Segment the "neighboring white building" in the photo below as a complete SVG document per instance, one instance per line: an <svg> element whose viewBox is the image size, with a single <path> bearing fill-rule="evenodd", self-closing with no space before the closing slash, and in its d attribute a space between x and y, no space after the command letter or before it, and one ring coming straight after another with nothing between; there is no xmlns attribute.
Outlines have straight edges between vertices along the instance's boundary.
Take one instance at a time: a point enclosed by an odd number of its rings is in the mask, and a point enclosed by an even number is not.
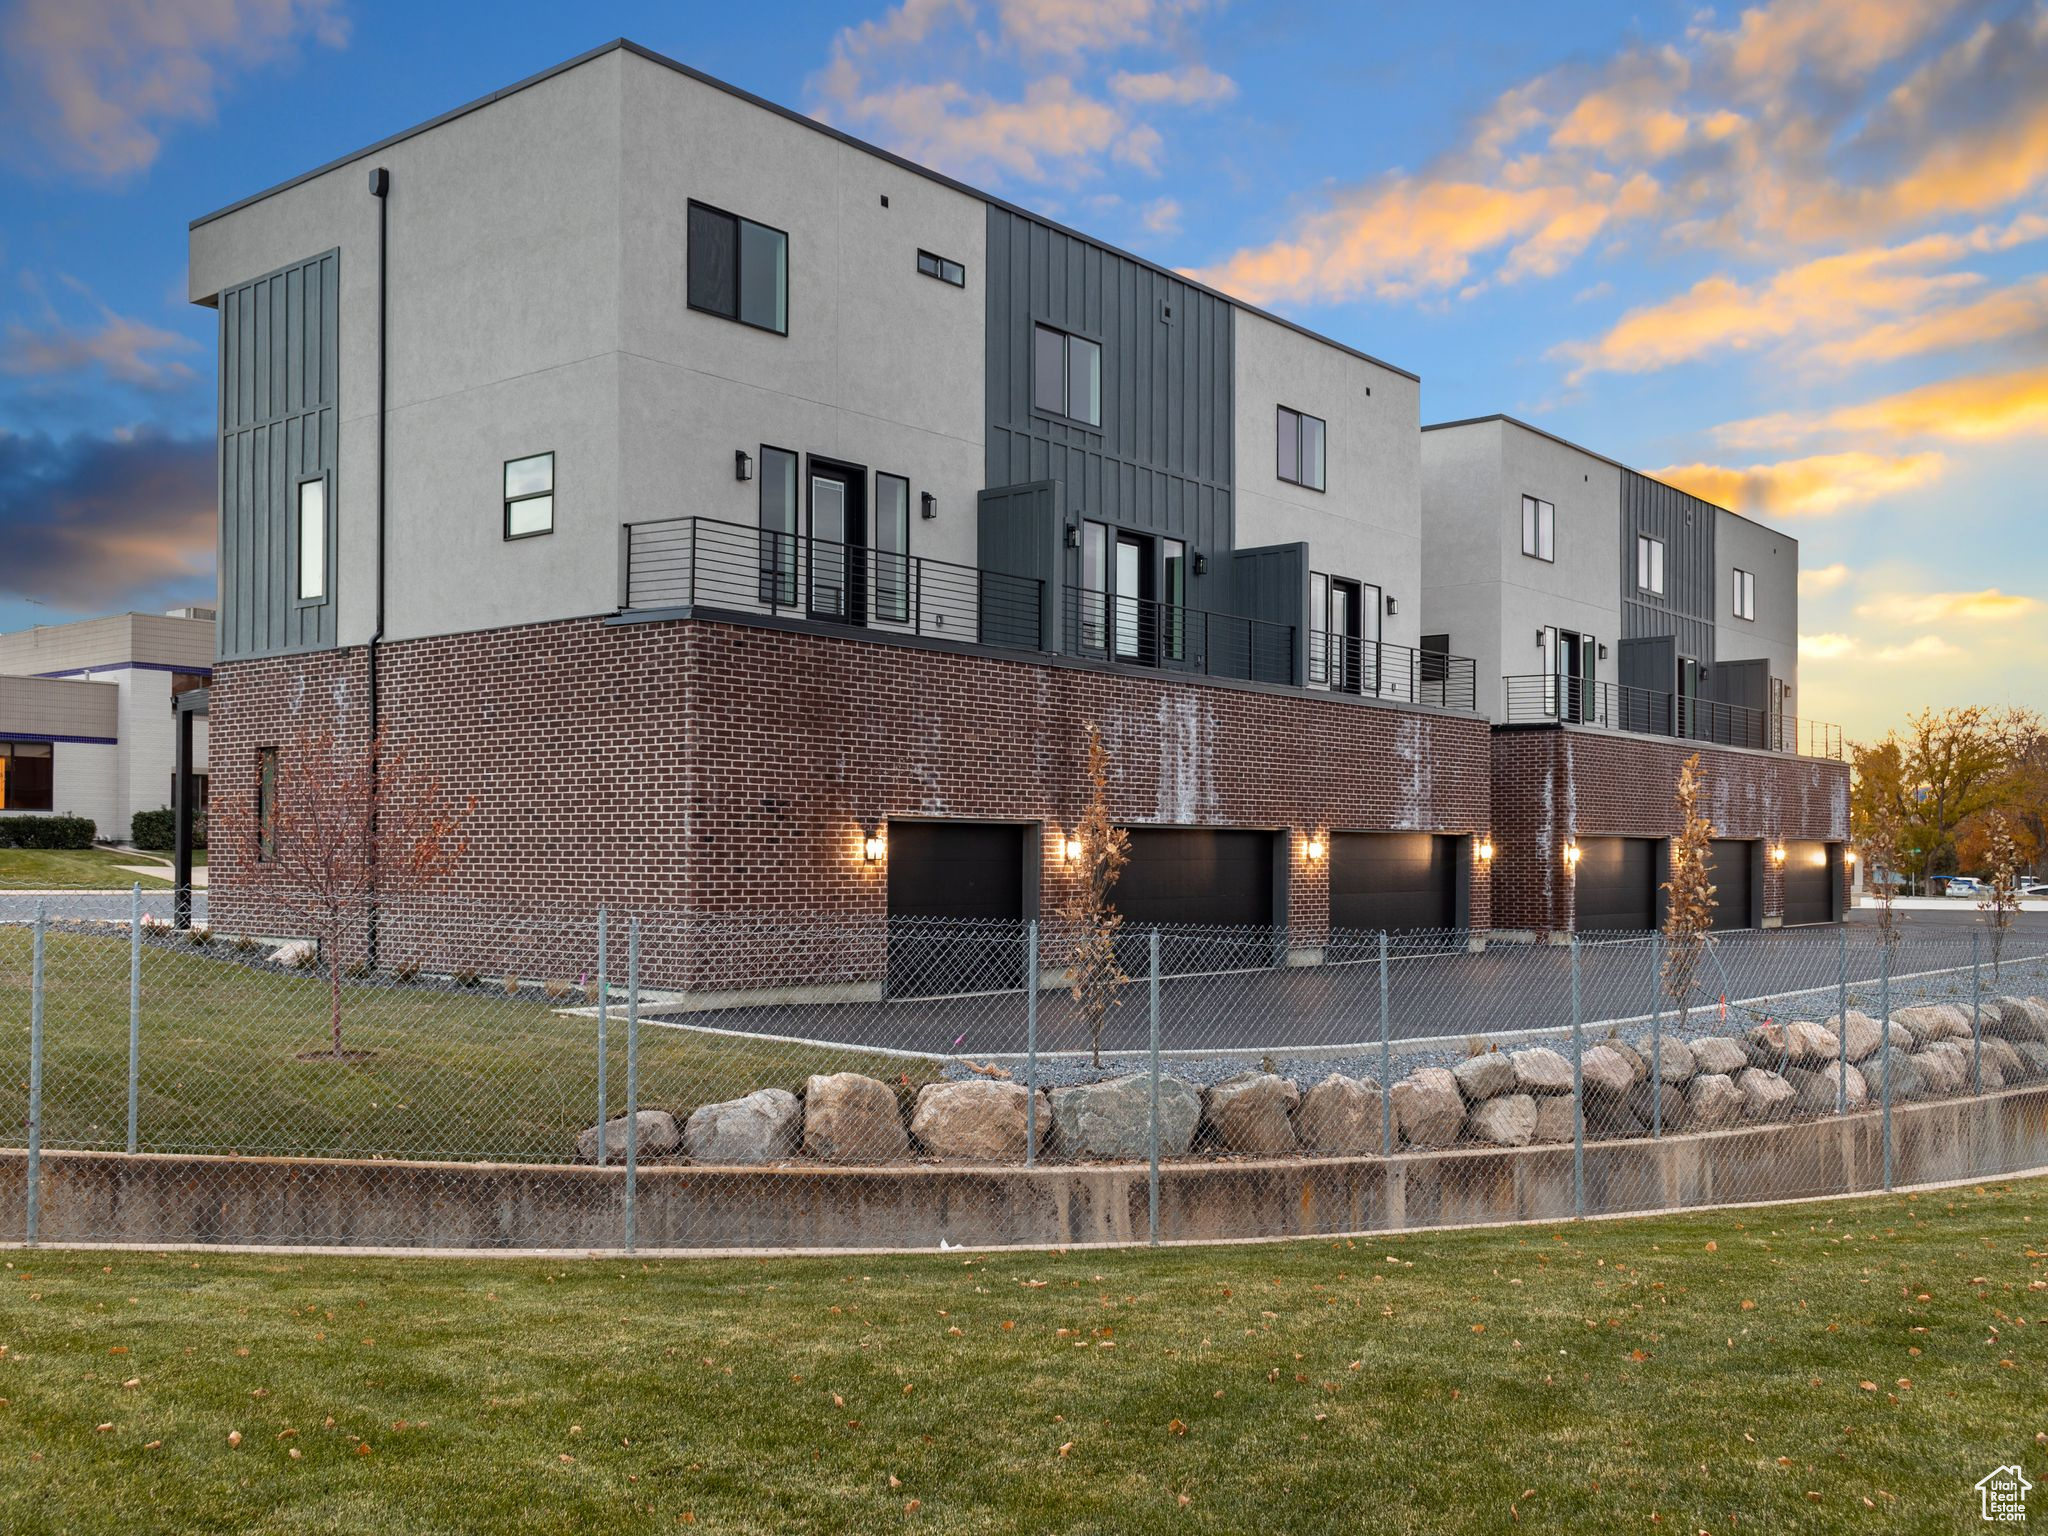
<svg viewBox="0 0 2048 1536"><path fill-rule="evenodd" d="M175 738L173 697L189 688L207 686L214 655L214 623L211 609L180 609L164 615L128 613L0 635L0 814L41 813L83 815L94 820L100 840L126 842L134 813L171 804ZM197 804L206 805L205 720L196 721Z"/></svg>

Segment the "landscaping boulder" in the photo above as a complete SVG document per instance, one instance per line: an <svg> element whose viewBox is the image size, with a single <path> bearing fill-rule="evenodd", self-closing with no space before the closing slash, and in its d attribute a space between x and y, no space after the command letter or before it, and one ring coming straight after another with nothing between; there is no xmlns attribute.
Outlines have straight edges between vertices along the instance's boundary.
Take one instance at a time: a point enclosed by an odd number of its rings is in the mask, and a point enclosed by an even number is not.
<svg viewBox="0 0 2048 1536"><path fill-rule="evenodd" d="M1727 1037L1711 1036L1693 1039L1689 1044L1698 1074L1732 1077L1749 1064L1747 1054L1739 1043Z"/></svg>
<svg viewBox="0 0 2048 1536"><path fill-rule="evenodd" d="M1456 1141L1465 1121L1465 1105L1453 1073L1443 1068L1421 1068L1392 1087L1395 1120L1403 1140L1413 1146L1447 1147Z"/></svg>
<svg viewBox="0 0 2048 1536"><path fill-rule="evenodd" d="M1912 1033L1915 1046L1924 1049L1928 1044L1947 1039L1968 1039L1971 1033L1968 1014L1965 1009L1951 1005L1929 1005L1895 1010L1892 1016L1894 1022L1903 1026Z"/></svg>
<svg viewBox="0 0 2048 1536"><path fill-rule="evenodd" d="M1845 1113L1866 1107L1868 1091L1862 1073L1852 1064L1845 1069L1837 1062L1831 1062L1819 1068L1788 1068L1785 1075L1795 1092L1794 1111L1801 1115L1831 1115L1836 1113L1838 1100L1837 1081L1838 1077L1847 1085L1842 1096Z"/></svg>
<svg viewBox="0 0 2048 1536"><path fill-rule="evenodd" d="M1633 1107L1634 1084L1630 1089L1618 1094L1605 1091L1588 1091L1584 1108L1588 1136L1603 1139L1613 1139L1641 1136L1646 1128Z"/></svg>
<svg viewBox="0 0 2048 1536"><path fill-rule="evenodd" d="M300 969L310 966L317 957L319 947L311 940L299 940L285 943L273 950L268 957L269 963L291 969Z"/></svg>
<svg viewBox="0 0 2048 1536"><path fill-rule="evenodd" d="M1022 1162L1029 1143L1030 1089L1013 1081L977 1079L929 1083L920 1089L911 1118L910 1133L934 1158L973 1162ZM1050 1114L1040 1114L1040 1135L1050 1123ZM1046 1108L1041 1094L1040 1110Z"/></svg>
<svg viewBox="0 0 2048 1536"><path fill-rule="evenodd" d="M1655 1071L1666 1085L1681 1085L1692 1077L1698 1069L1691 1049L1684 1041L1674 1038L1667 1038L1657 1042L1651 1054L1655 1062Z"/></svg>
<svg viewBox="0 0 2048 1536"><path fill-rule="evenodd" d="M2024 1076L2031 1080L2048 1079L2048 1044L2032 1042L2020 1042L2013 1047L2024 1066Z"/></svg>
<svg viewBox="0 0 2048 1536"><path fill-rule="evenodd" d="M666 1110L640 1110L637 1115L637 1143L639 1156L660 1156L673 1153L680 1144L680 1136L674 1116ZM577 1150L580 1161L593 1163L597 1161L600 1135L607 1161L622 1160L626 1153L631 1122L627 1117L621 1116L606 1122L602 1127L592 1127L578 1133Z"/></svg>
<svg viewBox="0 0 2048 1536"><path fill-rule="evenodd" d="M1204 1094L1206 1121L1215 1142L1223 1151L1267 1155L1294 1152L1298 1144L1292 1117L1300 1102L1300 1091L1294 1082L1271 1073L1243 1072L1210 1087Z"/></svg>
<svg viewBox="0 0 2048 1536"><path fill-rule="evenodd" d="M1510 1094L1484 1100L1473 1109L1466 1125L1470 1135L1479 1140L1499 1147L1522 1147L1531 1143L1537 1127L1537 1099L1527 1094Z"/></svg>
<svg viewBox="0 0 2048 1536"><path fill-rule="evenodd" d="M1568 1094L1572 1091L1573 1079L1570 1062L1556 1050L1545 1047L1535 1047L1513 1052L1510 1059L1515 1073L1515 1091L1533 1095Z"/></svg>
<svg viewBox="0 0 2048 1536"><path fill-rule="evenodd" d="M1123 1159L1148 1157L1152 1087L1149 1075L1135 1074L1098 1083L1054 1089L1051 1094L1052 1121L1057 1147L1064 1156L1075 1159ZM1201 1116L1202 1103L1195 1086L1179 1078L1162 1077L1159 1082L1159 1149L1162 1156L1182 1156L1188 1152Z"/></svg>
<svg viewBox="0 0 2048 1536"><path fill-rule="evenodd" d="M1780 1064L1812 1067L1837 1058L1841 1043L1836 1035L1819 1025L1803 1020L1766 1022L1746 1032L1744 1040L1751 1064L1776 1070Z"/></svg>
<svg viewBox="0 0 2048 1536"><path fill-rule="evenodd" d="M1626 1102L1630 1113L1646 1134L1655 1126L1666 1134L1687 1129L1689 1124L1689 1111L1682 1083L1667 1081L1660 1084L1646 1081L1633 1088ZM1661 1097L1661 1122L1658 1117Z"/></svg>
<svg viewBox="0 0 2048 1536"><path fill-rule="evenodd" d="M1829 1027L1840 1032L1844 1052L1851 1063L1861 1063L1876 1053L1883 1042L1883 1031L1878 1021L1863 1012L1852 1009L1841 1019L1831 1017L1827 1022Z"/></svg>
<svg viewBox="0 0 2048 1536"><path fill-rule="evenodd" d="M1381 1152L1383 1145L1383 1115L1381 1090L1377 1081L1333 1073L1306 1091L1295 1116L1295 1127L1300 1145L1307 1150L1331 1153Z"/></svg>
<svg viewBox="0 0 2048 1536"><path fill-rule="evenodd" d="M1734 1081L1743 1099L1745 1116L1752 1121L1768 1122L1790 1118L1796 1097L1793 1087L1785 1077L1774 1071L1753 1067L1744 1070Z"/></svg>
<svg viewBox="0 0 2048 1536"><path fill-rule="evenodd" d="M1467 1103L1474 1103L1516 1092L1516 1070L1508 1056L1496 1050L1467 1057L1450 1068Z"/></svg>
<svg viewBox="0 0 2048 1536"><path fill-rule="evenodd" d="M1710 1131L1732 1125L1743 1113L1745 1097L1726 1073L1701 1072L1687 1084L1686 1095L1689 1125L1693 1130Z"/></svg>
<svg viewBox="0 0 2048 1536"><path fill-rule="evenodd" d="M2009 1040L1987 1038L1982 1043L1983 1056L1987 1071L1986 1086L1989 1087L1989 1069L1993 1062L1997 1063L2002 1087L2016 1086L2030 1076L2029 1067L2015 1046Z"/></svg>
<svg viewBox="0 0 2048 1536"><path fill-rule="evenodd" d="M1882 1102L1888 1073L1892 1100L1896 1103L1929 1097L1930 1088L1916 1057L1896 1046L1889 1046L1861 1066L1874 1102Z"/></svg>
<svg viewBox="0 0 2048 1536"><path fill-rule="evenodd" d="M1967 1086L1968 1078L1966 1062L1948 1041L1936 1043L1913 1057L1921 1073L1927 1096L1939 1096L1960 1092Z"/></svg>
<svg viewBox="0 0 2048 1536"><path fill-rule="evenodd" d="M765 1088L735 1100L703 1105L690 1114L683 1129L684 1144L690 1156L698 1162L728 1164L761 1164L792 1156L803 1119L802 1105L794 1094L781 1088Z"/></svg>
<svg viewBox="0 0 2048 1536"><path fill-rule="evenodd" d="M1987 1016L1983 1028L1985 1034L2016 1043L2028 1041L2048 1043L2048 1006L2031 999L2007 998L2000 1000L1997 1017L1993 1019Z"/></svg>
<svg viewBox="0 0 2048 1536"><path fill-rule="evenodd" d="M1589 1097L1600 1096L1617 1099L1627 1094L1637 1081L1633 1061L1611 1044L1604 1043L1585 1050L1582 1056L1580 1070L1582 1080Z"/></svg>
<svg viewBox="0 0 2048 1536"><path fill-rule="evenodd" d="M1647 1054L1628 1042L1617 1037L1602 1041L1599 1045L1616 1052L1630 1063L1634 1082L1638 1084L1646 1080L1649 1074L1649 1064Z"/></svg>
<svg viewBox="0 0 2048 1536"><path fill-rule="evenodd" d="M1534 1098L1537 1114L1532 1140L1538 1143L1571 1142L1574 1137L1577 1119L1575 1102L1570 1096L1546 1095Z"/></svg>
<svg viewBox="0 0 2048 1536"><path fill-rule="evenodd" d="M886 1083L854 1072L809 1076L804 1093L804 1152L822 1160L840 1162L878 1162L904 1157L909 1149L896 1091Z"/></svg>

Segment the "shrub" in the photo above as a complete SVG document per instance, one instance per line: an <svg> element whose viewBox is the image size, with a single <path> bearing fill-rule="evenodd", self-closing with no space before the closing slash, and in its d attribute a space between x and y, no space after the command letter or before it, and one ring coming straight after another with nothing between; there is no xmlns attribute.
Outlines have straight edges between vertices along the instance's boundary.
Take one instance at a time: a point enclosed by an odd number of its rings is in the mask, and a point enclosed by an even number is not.
<svg viewBox="0 0 2048 1536"><path fill-rule="evenodd" d="M175 826L174 812L167 806L156 810L140 811L132 816L130 841L135 848L155 852L169 852L174 848ZM194 820L193 845L196 850L206 847L206 819L203 811Z"/></svg>
<svg viewBox="0 0 2048 1536"><path fill-rule="evenodd" d="M187 940L191 945L203 947L210 944L213 939L213 933L209 927L202 925L196 925L187 930Z"/></svg>
<svg viewBox="0 0 2048 1536"><path fill-rule="evenodd" d="M259 948L258 942L248 934L244 933L237 936L233 941L233 948L239 953L247 954Z"/></svg>
<svg viewBox="0 0 2048 1536"><path fill-rule="evenodd" d="M0 816L0 847L47 850L84 850L92 848L97 832L96 824L91 818L67 815L32 815Z"/></svg>

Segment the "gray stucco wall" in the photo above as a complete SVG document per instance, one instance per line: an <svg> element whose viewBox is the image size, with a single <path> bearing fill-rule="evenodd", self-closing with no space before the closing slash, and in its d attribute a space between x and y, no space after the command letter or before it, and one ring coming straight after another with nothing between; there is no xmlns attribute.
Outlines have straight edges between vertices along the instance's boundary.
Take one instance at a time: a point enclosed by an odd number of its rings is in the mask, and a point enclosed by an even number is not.
<svg viewBox="0 0 2048 1536"><path fill-rule="evenodd" d="M1715 508L1717 593L1715 601L1716 653L1721 662L1758 658L1768 661L1770 673L1788 686L1787 713L1796 714L1799 545L1793 537L1727 510ZM1756 618L1752 621L1735 618L1733 571L1740 569L1755 574Z"/></svg>

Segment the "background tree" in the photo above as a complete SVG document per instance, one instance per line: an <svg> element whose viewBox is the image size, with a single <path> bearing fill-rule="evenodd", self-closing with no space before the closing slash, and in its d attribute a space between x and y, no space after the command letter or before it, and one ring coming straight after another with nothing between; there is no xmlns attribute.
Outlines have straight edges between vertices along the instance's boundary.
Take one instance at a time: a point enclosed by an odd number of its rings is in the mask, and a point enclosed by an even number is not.
<svg viewBox="0 0 2048 1536"><path fill-rule="evenodd" d="M259 899L299 919L318 946L330 983L329 1056L344 1059L341 984L348 941L371 922L377 908L419 896L438 886L453 872L467 848L460 830L476 801L453 804L430 768L381 741L353 747L326 730L304 730L280 747L268 806L261 806L255 787L215 800L216 846L225 834L246 862L243 886Z"/></svg>
<svg viewBox="0 0 2048 1536"><path fill-rule="evenodd" d="M1667 899L1661 984L1678 1009L1677 1028L1685 1029L1693 986L1717 904L1707 868L1716 827L1698 812L1700 755L1693 753L1683 765L1677 783L1675 801L1681 829L1670 845L1670 877L1663 886Z"/></svg>
<svg viewBox="0 0 2048 1536"><path fill-rule="evenodd" d="M1071 994L1090 1033L1093 1066L1100 1068L1100 1042L1110 1015L1121 1003L1121 988L1130 980L1118 961L1116 942L1123 917L1111 901L1111 892L1129 857L1129 835L1113 823L1107 804L1109 755L1097 726L1087 726L1086 772L1090 797L1074 833L1081 849L1077 883L1059 913L1072 928L1069 974Z"/></svg>
<svg viewBox="0 0 2048 1536"><path fill-rule="evenodd" d="M1977 904L1985 914L1990 933L1994 979L1998 976L2004 943L2019 907L2018 849L2007 817L2000 815L1990 818L1989 848L1990 862L1990 888L1987 897Z"/></svg>
<svg viewBox="0 0 2048 1536"><path fill-rule="evenodd" d="M1954 872L1957 866L1957 833L1973 819L2005 804L2016 794L2016 767L2043 726L2039 716L2028 710L1980 706L1922 710L1910 717L1905 730L1890 732L1880 742L1853 746L1852 828L1860 840L1882 812L1891 815L1896 835L1894 858L1905 857L1923 882L1931 875Z"/></svg>

